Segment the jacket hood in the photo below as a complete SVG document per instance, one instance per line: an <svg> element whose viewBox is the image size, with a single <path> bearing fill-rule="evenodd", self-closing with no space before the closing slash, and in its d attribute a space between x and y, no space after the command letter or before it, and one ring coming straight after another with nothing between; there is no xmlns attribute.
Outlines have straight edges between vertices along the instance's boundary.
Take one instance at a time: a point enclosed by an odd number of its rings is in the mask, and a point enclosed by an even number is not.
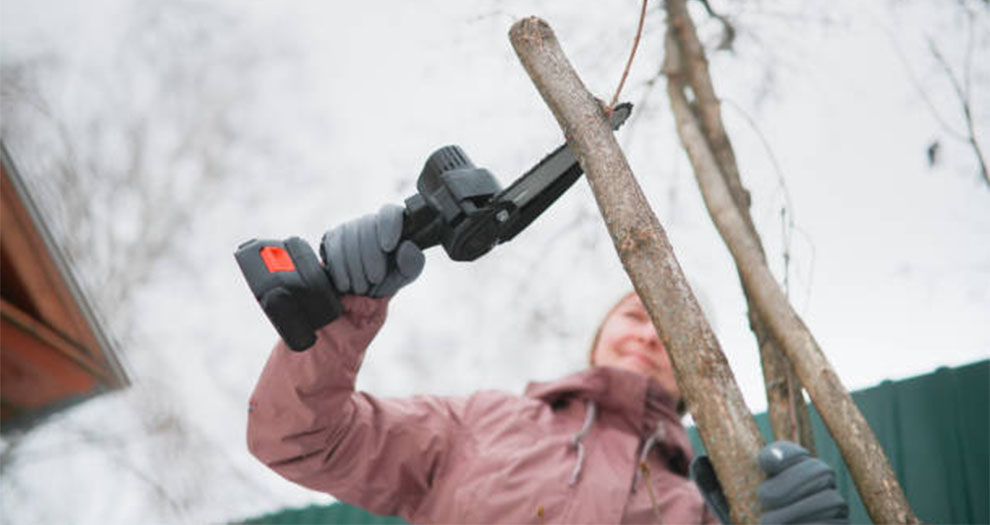
<svg viewBox="0 0 990 525"><path fill-rule="evenodd" d="M603 411L614 412L629 423L645 439L653 434L657 435L656 445L667 460L672 470L686 476L693 451L676 408L678 402L666 392L657 381L643 374L614 367L594 366L553 382L532 382L526 388L526 396L551 404L564 399L578 399L594 401Z"/></svg>

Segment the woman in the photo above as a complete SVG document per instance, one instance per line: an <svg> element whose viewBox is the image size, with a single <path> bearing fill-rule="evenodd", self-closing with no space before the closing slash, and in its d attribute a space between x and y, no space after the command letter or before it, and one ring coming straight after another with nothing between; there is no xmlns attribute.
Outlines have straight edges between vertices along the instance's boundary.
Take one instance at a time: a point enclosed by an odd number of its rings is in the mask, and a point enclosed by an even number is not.
<svg viewBox="0 0 990 525"><path fill-rule="evenodd" d="M398 515L411 522L604 523L633 522L718 523L687 475L692 452L680 419L680 395L669 358L636 294L627 295L605 316L592 349L592 367L555 382L529 385L525 397L487 390L465 398L426 396L403 399L382 399L353 390L355 379L366 348L385 320L388 296L418 276L424 264L421 252L411 243L399 244L402 208L390 207L328 232L323 242L330 276L343 296L344 315L319 330L316 344L304 353L291 352L281 341L276 345L251 399L247 442L253 454L287 479L382 515ZM779 507L793 507L792 491L771 488ZM783 447L780 461L800 462L800 454ZM833 517L799 505L796 519L811 512L816 518Z"/></svg>

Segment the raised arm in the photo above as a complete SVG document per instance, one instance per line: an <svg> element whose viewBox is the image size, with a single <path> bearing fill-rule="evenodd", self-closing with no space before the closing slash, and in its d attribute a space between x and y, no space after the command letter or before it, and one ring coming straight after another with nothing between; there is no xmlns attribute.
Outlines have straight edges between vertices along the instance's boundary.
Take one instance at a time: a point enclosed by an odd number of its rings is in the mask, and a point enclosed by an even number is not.
<svg viewBox="0 0 990 525"><path fill-rule="evenodd" d="M316 344L305 353L292 352L281 341L273 351L251 398L248 428L248 447L256 457L285 478L312 489L329 493L340 499L379 514L408 516L414 513L437 473L442 470L447 451L451 449L450 437L459 425L463 403L442 398L381 399L354 391L354 381L366 348L385 318L386 300L349 296L343 299L345 313L341 318L319 332Z"/></svg>
<svg viewBox="0 0 990 525"><path fill-rule="evenodd" d="M459 423L460 402L436 398L385 400L354 391L355 380L365 351L385 320L388 301L387 297L417 276L423 265L422 253L414 246L397 244L395 207L385 207L381 211L330 230L324 240L325 263L336 288L344 295L341 301L343 312L336 320L316 331L316 342L304 352L292 352L282 340L275 346L251 398L248 426L248 447L256 457L287 479L313 489L331 493L338 498L380 514L410 515L417 507L449 449L448 436Z"/></svg>

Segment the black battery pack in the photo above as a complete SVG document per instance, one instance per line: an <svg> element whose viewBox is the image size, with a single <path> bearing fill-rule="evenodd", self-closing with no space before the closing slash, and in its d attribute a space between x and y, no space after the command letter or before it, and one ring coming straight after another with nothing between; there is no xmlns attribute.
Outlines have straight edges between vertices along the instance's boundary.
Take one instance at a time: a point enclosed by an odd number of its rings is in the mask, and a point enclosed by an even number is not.
<svg viewBox="0 0 990 525"><path fill-rule="evenodd" d="M289 348L295 351L303 351L315 343L316 331L340 316L343 310L337 293L312 248L300 237L291 237L283 241L253 239L240 245L234 255L252 292L265 313Z"/></svg>

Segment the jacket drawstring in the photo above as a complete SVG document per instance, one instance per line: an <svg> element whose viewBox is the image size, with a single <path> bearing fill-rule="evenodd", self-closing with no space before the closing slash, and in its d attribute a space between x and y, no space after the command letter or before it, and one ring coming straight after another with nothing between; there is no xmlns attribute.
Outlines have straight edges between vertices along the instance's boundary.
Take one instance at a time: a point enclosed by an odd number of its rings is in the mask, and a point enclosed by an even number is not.
<svg viewBox="0 0 990 525"><path fill-rule="evenodd" d="M586 417L582 429L572 437L571 446L577 448L578 455L577 462L573 471L569 485L573 486L577 481L581 473L585 456L585 447L582 441L590 432L592 426L597 412L597 406L594 400L588 399L587 404Z"/></svg>
<svg viewBox="0 0 990 525"><path fill-rule="evenodd" d="M636 492L639 482L641 474L639 466L645 464L650 451L658 441L663 439L667 433L662 421L658 421L656 430L649 437L645 443L640 453L633 481L632 491Z"/></svg>

